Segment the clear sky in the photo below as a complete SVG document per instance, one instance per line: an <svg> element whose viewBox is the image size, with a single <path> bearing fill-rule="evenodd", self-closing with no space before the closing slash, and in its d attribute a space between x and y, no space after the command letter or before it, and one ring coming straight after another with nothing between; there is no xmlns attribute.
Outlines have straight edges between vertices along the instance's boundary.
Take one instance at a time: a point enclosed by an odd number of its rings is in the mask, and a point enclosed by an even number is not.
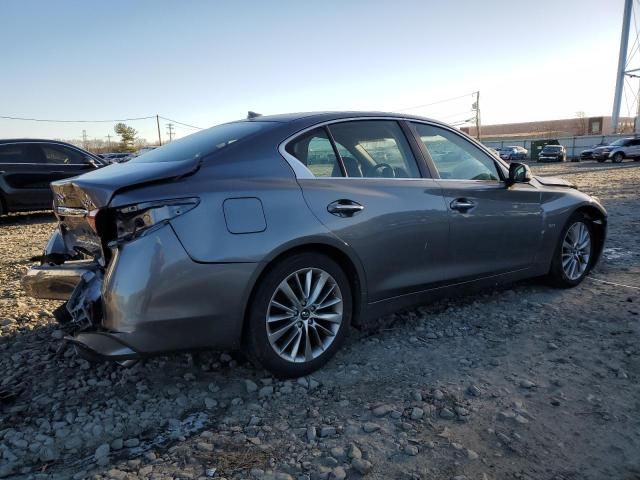
<svg viewBox="0 0 640 480"><path fill-rule="evenodd" d="M425 108L407 108L480 90L483 124L573 117L578 110L590 115L611 115L624 0L472 0L446 1L412 0L236 1L172 0L111 0L102 2L86 0L0 0L0 115L62 119L115 119L159 114L182 122L205 127L246 116L247 109L263 113L323 110L366 110L405 111L454 122L470 117L471 96ZM90 138L102 138L113 131L113 124L56 124L0 120L0 137L36 137L79 138L84 128ZM158 138L154 120L130 122L148 140ZM193 132L177 125L178 136ZM166 120L161 123L162 135L166 136Z"/></svg>

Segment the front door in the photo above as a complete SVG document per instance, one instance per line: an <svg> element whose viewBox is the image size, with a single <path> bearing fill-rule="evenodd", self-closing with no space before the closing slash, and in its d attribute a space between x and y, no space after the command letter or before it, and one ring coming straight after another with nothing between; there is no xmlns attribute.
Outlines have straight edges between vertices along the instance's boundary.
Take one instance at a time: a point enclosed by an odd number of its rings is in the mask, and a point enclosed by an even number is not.
<svg viewBox="0 0 640 480"><path fill-rule="evenodd" d="M354 250L364 267L370 302L420 290L447 275L445 256L447 250L448 216L440 186L435 180L423 177L408 141L399 123L391 120L355 120L332 124L312 130L289 143L287 151L308 167L315 178L299 178L305 199L315 216L331 231Z"/></svg>
<svg viewBox="0 0 640 480"><path fill-rule="evenodd" d="M458 279L470 279L523 269L531 266L542 241L543 215L540 192L531 184L516 184L507 188L501 172L493 158L460 134L439 126L423 123L413 123L414 128L425 148L427 158L438 173L450 219L450 250L451 270Z"/></svg>

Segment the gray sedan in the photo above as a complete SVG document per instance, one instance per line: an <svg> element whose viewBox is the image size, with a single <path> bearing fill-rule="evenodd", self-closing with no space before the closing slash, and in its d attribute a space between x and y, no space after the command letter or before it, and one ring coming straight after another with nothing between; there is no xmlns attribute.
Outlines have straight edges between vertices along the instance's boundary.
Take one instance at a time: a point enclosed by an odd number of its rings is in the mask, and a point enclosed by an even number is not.
<svg viewBox="0 0 640 480"><path fill-rule="evenodd" d="M31 268L22 283L34 297L66 300L56 314L80 350L93 356L122 361L165 352L217 348L243 349L258 363L282 378L308 374L328 361L344 341L351 325L363 326L373 318L396 309L528 277L545 276L558 288L579 285L599 258L605 239L607 215L600 203L565 180L533 177L525 164L505 164L481 144L448 125L418 117L378 113L342 112L259 116L210 128L120 164L52 184L59 226L46 247L39 266Z"/></svg>

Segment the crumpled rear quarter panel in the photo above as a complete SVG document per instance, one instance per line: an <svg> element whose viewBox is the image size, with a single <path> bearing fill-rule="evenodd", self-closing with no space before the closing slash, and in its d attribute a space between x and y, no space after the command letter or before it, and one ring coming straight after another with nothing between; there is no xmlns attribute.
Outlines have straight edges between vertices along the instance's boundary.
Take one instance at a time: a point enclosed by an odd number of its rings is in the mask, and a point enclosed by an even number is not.
<svg viewBox="0 0 640 480"><path fill-rule="evenodd" d="M171 226L167 224L156 231L117 248L107 271L103 287L104 327L126 335L118 335L136 350L143 352L236 345L240 336L243 312L243 294L257 265L253 263L229 264L208 264L196 263L189 257L177 238Z"/></svg>

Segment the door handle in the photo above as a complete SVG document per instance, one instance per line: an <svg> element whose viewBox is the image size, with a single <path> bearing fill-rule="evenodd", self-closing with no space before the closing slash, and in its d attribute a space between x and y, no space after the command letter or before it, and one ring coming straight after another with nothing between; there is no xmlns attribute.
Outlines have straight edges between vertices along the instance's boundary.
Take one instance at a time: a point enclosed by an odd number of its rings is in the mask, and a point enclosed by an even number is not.
<svg viewBox="0 0 640 480"><path fill-rule="evenodd" d="M459 198L454 200L450 203L450 207L452 210L456 210L464 213L469 210L474 208L476 205L474 202L464 198Z"/></svg>
<svg viewBox="0 0 640 480"><path fill-rule="evenodd" d="M330 203L327 207L328 212L334 215L341 217L349 217L354 215L360 212L364 209L364 206L354 201L345 199L341 199Z"/></svg>

